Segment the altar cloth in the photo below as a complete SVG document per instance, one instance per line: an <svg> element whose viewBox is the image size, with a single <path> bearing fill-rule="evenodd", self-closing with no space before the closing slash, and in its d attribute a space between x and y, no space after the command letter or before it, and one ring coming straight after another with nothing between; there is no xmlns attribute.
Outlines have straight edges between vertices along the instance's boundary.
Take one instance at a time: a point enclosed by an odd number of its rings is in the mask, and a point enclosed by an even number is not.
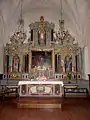
<svg viewBox="0 0 90 120"><path fill-rule="evenodd" d="M63 81L20 81L19 80L18 85L20 85L33 84L59 84L63 86Z"/></svg>

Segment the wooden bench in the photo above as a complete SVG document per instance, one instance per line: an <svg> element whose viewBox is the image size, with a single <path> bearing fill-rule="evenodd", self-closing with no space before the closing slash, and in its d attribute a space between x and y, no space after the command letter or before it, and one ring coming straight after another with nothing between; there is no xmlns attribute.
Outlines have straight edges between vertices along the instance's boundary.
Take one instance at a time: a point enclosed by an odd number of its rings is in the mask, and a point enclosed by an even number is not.
<svg viewBox="0 0 90 120"><path fill-rule="evenodd" d="M17 98L18 94L18 86L8 85L10 86L1 85L0 94L0 98L1 104L4 100L6 95L8 98L8 96L14 94Z"/></svg>
<svg viewBox="0 0 90 120"><path fill-rule="evenodd" d="M75 96L83 94L81 95L83 95L87 97L89 96L89 93L87 88L82 88L77 86L79 85L69 85L71 86L67 85L64 85L64 99L68 93L68 95L70 95L74 94Z"/></svg>

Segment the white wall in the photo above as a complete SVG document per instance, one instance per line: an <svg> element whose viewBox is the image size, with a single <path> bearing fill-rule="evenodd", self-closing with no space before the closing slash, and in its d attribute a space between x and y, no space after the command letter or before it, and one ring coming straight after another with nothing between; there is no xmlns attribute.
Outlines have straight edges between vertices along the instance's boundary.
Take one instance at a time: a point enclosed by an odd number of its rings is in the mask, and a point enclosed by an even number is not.
<svg viewBox="0 0 90 120"><path fill-rule="evenodd" d="M85 76L84 74L85 78L86 79L88 80L88 73L90 73L89 58L89 53L90 53L87 46L84 48L84 68Z"/></svg>
<svg viewBox="0 0 90 120"><path fill-rule="evenodd" d="M3 73L3 58L4 48L2 44L0 44L0 73Z"/></svg>

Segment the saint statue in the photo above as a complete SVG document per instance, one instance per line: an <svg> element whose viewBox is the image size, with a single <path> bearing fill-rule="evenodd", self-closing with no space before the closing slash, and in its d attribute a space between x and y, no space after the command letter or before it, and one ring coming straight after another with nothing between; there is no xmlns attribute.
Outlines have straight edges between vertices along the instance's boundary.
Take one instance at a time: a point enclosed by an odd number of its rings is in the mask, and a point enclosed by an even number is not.
<svg viewBox="0 0 90 120"><path fill-rule="evenodd" d="M65 60L61 60L61 72L65 72L64 61Z"/></svg>
<svg viewBox="0 0 90 120"><path fill-rule="evenodd" d="M38 35L38 44L41 45L46 45L46 33L40 32L39 30Z"/></svg>
<svg viewBox="0 0 90 120"><path fill-rule="evenodd" d="M46 45L46 32L44 26L45 28L44 23L44 17L42 15L40 18L40 22L38 34L38 44L41 45Z"/></svg>
<svg viewBox="0 0 90 120"><path fill-rule="evenodd" d="M68 55L65 57L65 62L64 60L65 64L65 72L72 72L72 56Z"/></svg>
<svg viewBox="0 0 90 120"><path fill-rule="evenodd" d="M18 55L16 54L17 55L13 56L13 64L12 69L13 67L12 71L15 72L19 72L19 68L20 60Z"/></svg>

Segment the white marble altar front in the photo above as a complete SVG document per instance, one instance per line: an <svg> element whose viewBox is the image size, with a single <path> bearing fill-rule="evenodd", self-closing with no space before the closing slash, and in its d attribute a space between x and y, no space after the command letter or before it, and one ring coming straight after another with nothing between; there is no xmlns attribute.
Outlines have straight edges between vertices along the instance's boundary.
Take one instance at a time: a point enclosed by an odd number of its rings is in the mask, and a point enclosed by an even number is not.
<svg viewBox="0 0 90 120"><path fill-rule="evenodd" d="M22 97L27 96L25 97L32 96L57 96L61 97L63 92L63 82L61 81L19 81L18 85L20 89L19 90L19 96Z"/></svg>

